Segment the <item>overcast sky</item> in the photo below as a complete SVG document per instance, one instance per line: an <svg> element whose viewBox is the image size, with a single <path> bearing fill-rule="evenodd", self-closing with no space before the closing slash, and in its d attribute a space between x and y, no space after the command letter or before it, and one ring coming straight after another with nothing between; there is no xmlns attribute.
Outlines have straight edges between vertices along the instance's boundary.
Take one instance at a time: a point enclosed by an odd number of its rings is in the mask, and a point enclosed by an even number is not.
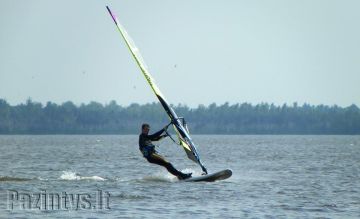
<svg viewBox="0 0 360 219"><path fill-rule="evenodd" d="M299 103L322 104L347 106L353 103L360 105L360 1L303 0L263 1L215 0L142 0L112 1L90 0L63 0L59 1L39 0L0 0L0 97L12 104L23 102L30 96L34 101L45 103L49 101L60 103L69 100L77 104L94 100L105 104L115 99L119 104L144 103L157 101L119 34L105 7L108 4L135 42L139 49L159 87L171 104L182 103L193 106L215 102L220 105L227 101L231 103L246 102L255 103L266 102L278 104L298 102Z"/></svg>

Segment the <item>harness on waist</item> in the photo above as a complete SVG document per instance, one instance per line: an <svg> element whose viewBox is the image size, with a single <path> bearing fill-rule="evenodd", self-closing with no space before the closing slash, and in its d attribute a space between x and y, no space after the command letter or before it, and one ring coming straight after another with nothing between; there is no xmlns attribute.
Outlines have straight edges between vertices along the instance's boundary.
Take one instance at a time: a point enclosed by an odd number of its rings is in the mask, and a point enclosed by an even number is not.
<svg viewBox="0 0 360 219"><path fill-rule="evenodd" d="M140 148L140 150L145 158L146 157L147 157L151 155L151 154L156 152L155 147L154 145L146 145L148 146L144 146Z"/></svg>

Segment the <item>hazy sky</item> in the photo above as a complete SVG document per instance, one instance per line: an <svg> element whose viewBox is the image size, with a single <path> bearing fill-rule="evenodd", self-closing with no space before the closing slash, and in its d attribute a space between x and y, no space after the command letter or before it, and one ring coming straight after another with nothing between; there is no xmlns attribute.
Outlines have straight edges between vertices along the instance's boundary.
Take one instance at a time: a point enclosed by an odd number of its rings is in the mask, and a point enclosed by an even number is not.
<svg viewBox="0 0 360 219"><path fill-rule="evenodd" d="M0 0L0 97L12 104L23 102L29 97L40 102L52 101L58 103L70 100L77 104L94 100L105 104L115 99L119 104L126 105L134 102L143 103L157 101L125 45L105 7L109 5L124 26L139 48L148 66L160 89L171 103L183 103L193 106L215 102L221 104L227 101L231 103L244 102L258 103L263 101L277 104L288 103L335 104L346 106L354 103L360 106L360 1L303 0L263 1L250 0L246 1L195 0L142 0L112 1L90 0L65 1L33 0Z"/></svg>

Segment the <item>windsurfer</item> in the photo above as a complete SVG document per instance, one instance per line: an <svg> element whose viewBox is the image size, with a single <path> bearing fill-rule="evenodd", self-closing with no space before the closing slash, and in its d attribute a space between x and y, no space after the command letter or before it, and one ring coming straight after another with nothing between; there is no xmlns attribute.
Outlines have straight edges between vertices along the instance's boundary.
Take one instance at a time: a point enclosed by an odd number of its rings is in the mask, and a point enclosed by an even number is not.
<svg viewBox="0 0 360 219"><path fill-rule="evenodd" d="M143 155L147 160L148 162L160 165L164 167L172 174L176 176L177 176L177 178L181 180L186 179L191 177L191 173L186 174L181 172L174 168L174 167L171 163L167 161L160 155L159 155L155 149L155 147L152 143L152 141L157 141L168 136L167 134L162 135L166 130L167 126L164 127L164 128L157 132L151 135L149 135L150 125L146 123L142 125L142 132L139 136L139 148Z"/></svg>

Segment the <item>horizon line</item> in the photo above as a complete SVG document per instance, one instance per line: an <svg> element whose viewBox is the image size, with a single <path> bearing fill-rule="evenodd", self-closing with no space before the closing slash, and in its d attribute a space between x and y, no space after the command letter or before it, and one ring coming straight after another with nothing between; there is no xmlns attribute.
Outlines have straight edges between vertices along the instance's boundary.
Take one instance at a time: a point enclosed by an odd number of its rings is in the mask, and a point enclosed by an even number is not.
<svg viewBox="0 0 360 219"><path fill-rule="evenodd" d="M282 104L278 104L271 102L264 101L253 103L255 102L250 102L246 101L242 102L235 102L225 101L222 103L218 103L214 102L206 104L202 103L196 104L196 107L191 107L185 103L178 103L176 104L172 103L169 105L176 106L183 106L191 108L199 108L201 106L208 107L214 104L217 106L227 105L232 106L239 104L239 105L244 104L248 104L254 106L265 104L268 104L269 106L273 105L277 107L287 106L290 107L295 107L293 106L301 107L305 105L312 106L319 106L338 107L345 108L353 106L358 107L358 105L354 103L350 104L351 105L344 106L337 104L325 104L327 103L314 104L306 102L300 103L294 100L292 103L286 102L280 103ZM13 106L18 106L26 103L30 101L30 102L40 104L45 107L48 103L52 103L60 106L66 103L70 102L78 107L82 105L88 105L94 103L101 104L102 106L106 106L114 103L119 106L128 107L135 104L139 105L156 104L161 104L157 101L142 103L137 103L135 102L127 104L122 104L115 100L111 100L107 102L102 102L94 100L91 100L87 102L76 103L71 100L61 102L57 102L49 100L44 102L33 100L30 96L23 102L19 102L15 104L10 104L8 100L0 97L0 101L5 101L8 105Z"/></svg>

